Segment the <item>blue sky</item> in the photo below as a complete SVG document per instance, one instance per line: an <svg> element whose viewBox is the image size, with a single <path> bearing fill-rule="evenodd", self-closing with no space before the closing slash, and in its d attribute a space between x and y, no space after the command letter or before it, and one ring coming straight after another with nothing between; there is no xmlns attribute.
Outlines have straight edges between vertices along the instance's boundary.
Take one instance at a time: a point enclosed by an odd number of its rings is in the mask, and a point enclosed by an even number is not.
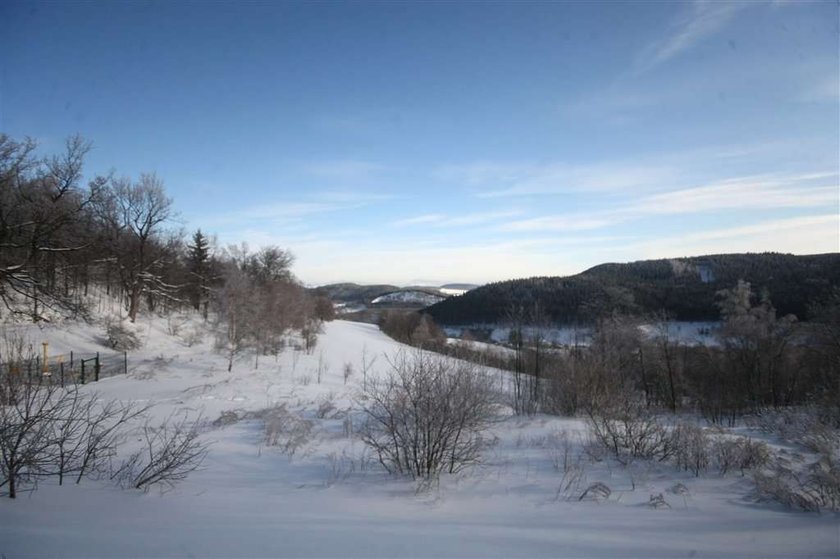
<svg viewBox="0 0 840 559"><path fill-rule="evenodd" d="M728 252L776 251L806 254L840 251L840 55L840 16L837 2L447 3L5 2L0 7L0 132L36 138L45 154L59 149L65 137L78 132L95 143L85 172L129 175L156 170L173 198L183 227L217 234L219 243L277 244L296 254L295 273L308 285L340 281L411 283L418 280L482 282L537 275L568 275L598 263Z"/></svg>

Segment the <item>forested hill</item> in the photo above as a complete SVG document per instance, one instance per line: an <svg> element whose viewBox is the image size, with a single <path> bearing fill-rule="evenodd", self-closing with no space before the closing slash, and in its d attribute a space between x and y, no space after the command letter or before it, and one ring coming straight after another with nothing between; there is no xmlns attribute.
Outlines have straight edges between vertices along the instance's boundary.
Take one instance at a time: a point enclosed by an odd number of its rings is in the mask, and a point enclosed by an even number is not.
<svg viewBox="0 0 840 559"><path fill-rule="evenodd" d="M397 286L385 284L377 285L361 285L354 283L336 283L313 288L311 291L318 295L323 295L329 297L332 301L342 303L354 303L367 304L373 299L381 295L400 290Z"/></svg>
<svg viewBox="0 0 840 559"><path fill-rule="evenodd" d="M621 264L601 264L574 276L562 277L537 277L492 283L433 305L425 310L440 324L502 323L510 309L517 307L529 310L537 303L544 319L563 324L587 322L603 313L615 310L636 314L665 311L672 318L680 320L714 320L720 318L715 296L719 290L733 287L739 279L750 282L755 294L768 295L780 315L791 313L802 319L807 318L809 305L827 296L832 288L840 285L840 253L801 256L773 253L757 254L728 254L672 259L650 260Z"/></svg>

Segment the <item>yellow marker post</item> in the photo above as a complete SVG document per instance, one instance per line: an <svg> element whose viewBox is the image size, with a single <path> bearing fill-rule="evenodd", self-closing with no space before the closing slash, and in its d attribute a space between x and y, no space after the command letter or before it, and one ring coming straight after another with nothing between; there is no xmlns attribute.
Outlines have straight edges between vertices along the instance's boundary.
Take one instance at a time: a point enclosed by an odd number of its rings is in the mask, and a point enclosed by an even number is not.
<svg viewBox="0 0 840 559"><path fill-rule="evenodd" d="M48 364L48 342L42 342L43 349L42 372L44 376L50 376Z"/></svg>

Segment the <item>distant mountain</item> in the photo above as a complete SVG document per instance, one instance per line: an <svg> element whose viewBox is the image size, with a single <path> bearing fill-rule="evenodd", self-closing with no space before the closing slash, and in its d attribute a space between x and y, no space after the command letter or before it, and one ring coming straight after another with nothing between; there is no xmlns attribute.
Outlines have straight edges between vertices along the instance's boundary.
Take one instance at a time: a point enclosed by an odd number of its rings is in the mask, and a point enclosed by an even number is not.
<svg viewBox="0 0 840 559"><path fill-rule="evenodd" d="M642 261L620 264L613 263L596 266L577 275L565 277L537 277L499 282L478 287L458 297L449 298L426 309L436 321L444 325L489 324L502 322L508 310L516 306L531 309L537 304L546 319L561 324L587 322L602 313L618 310L630 313L647 313L663 311L678 320L715 320L720 318L715 296L719 290L733 287L739 279L750 282L755 293L768 295L780 314L794 314L803 319L807 317L809 305L826 296L833 287L840 286L840 253L798 256L788 254L764 253L760 254L729 254Z"/></svg>

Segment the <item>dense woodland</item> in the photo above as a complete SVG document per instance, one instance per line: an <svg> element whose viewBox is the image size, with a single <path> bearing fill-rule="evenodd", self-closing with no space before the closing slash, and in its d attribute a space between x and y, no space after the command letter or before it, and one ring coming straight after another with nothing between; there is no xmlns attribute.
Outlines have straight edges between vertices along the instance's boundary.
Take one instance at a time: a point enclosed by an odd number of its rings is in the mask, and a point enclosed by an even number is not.
<svg viewBox="0 0 840 559"><path fill-rule="evenodd" d="M642 261L624 264L603 264L570 277L538 277L492 283L438 303L426 310L439 323L449 325L505 323L508 310L516 306L539 307L543 317L555 324L591 323L605 313L618 312L631 315L663 313L676 320L718 320L720 315L715 296L720 290L730 288L740 280L748 281L759 297L771 298L780 315L792 314L803 320L808 318L809 306L830 295L832 286L840 285L840 254L797 256L788 254L767 253L763 254L733 254L686 258Z"/></svg>
<svg viewBox="0 0 840 559"><path fill-rule="evenodd" d="M172 199L167 196L162 180L152 172L133 179L115 174L95 175L85 183L84 160L92 144L78 136L67 139L63 153L46 156L39 155L34 140L17 140L0 134L0 319L15 318L43 322L63 317L89 318L87 306L93 293L121 300L126 321L134 322L142 309L155 312L192 309L218 322L221 346L233 356L246 345L264 351L274 351L285 333L296 329L311 344L320 320L331 316L332 306L307 294L291 272L292 254L275 246L251 251L245 245L222 248L200 229L189 235L177 227L177 215Z"/></svg>

